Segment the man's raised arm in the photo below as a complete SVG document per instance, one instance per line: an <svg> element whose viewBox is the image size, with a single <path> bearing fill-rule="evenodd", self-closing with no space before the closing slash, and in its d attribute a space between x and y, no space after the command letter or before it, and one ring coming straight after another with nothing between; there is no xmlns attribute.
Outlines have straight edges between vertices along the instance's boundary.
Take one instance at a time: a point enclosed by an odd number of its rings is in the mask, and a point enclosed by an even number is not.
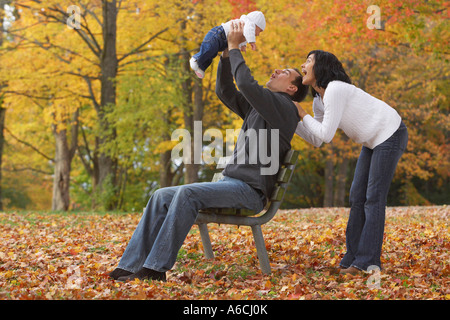
<svg viewBox="0 0 450 320"><path fill-rule="evenodd" d="M238 27L231 31L228 38L228 44L229 66L232 78L234 76L238 88L240 93L248 102L264 119L273 128L284 128L288 124L293 123L296 125L300 119L297 110L290 97L286 94L275 93L270 90L259 85L252 75L250 70L246 64L241 52L238 48L239 41L241 41L242 29L242 24ZM293 136L284 136L287 141L291 140Z"/></svg>
<svg viewBox="0 0 450 320"><path fill-rule="evenodd" d="M251 106L243 96L237 89L233 81L233 77L231 72L231 68L230 61L228 53L228 48L223 53L218 66L216 85L216 93L220 100L230 109L244 119Z"/></svg>

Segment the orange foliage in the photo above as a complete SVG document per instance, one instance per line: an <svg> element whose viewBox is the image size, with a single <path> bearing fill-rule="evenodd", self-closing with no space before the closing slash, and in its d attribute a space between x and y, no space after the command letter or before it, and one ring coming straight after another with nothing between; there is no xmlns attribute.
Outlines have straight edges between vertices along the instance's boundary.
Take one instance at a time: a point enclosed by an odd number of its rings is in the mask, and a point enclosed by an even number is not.
<svg viewBox="0 0 450 320"><path fill-rule="evenodd" d="M382 257L383 269L376 274L362 274L355 276L342 276L336 272L340 260L345 252L345 231L348 209L314 209L281 211L263 230L273 272L269 277L260 272L250 228L211 225L211 238L216 259L210 262L204 258L199 233L196 227L191 231L179 253L177 262L173 270L169 272L167 282L149 281L115 282L106 275L116 266L140 217L138 214L100 216L91 214L65 215L42 213L0 213L2 241L0 245L0 299L214 299L363 299L450 299L448 277L450 273L449 240L449 208L445 206L422 208L388 208L385 238Z"/></svg>

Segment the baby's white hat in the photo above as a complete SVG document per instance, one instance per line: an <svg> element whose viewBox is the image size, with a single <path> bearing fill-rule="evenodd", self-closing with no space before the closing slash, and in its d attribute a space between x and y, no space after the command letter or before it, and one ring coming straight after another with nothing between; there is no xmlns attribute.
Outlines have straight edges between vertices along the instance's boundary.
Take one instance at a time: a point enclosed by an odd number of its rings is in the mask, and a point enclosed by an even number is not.
<svg viewBox="0 0 450 320"><path fill-rule="evenodd" d="M264 30L266 26L266 22L264 14L260 11L255 11L251 12L247 15L248 19L255 23L257 26L263 30Z"/></svg>

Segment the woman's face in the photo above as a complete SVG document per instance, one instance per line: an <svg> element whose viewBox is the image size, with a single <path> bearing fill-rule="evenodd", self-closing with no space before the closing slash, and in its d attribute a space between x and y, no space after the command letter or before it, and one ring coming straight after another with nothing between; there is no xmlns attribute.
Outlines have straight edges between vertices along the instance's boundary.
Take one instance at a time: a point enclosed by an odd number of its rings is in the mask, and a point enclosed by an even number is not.
<svg viewBox="0 0 450 320"><path fill-rule="evenodd" d="M302 81L303 85L315 85L316 81L313 69L314 63L315 62L314 58L314 54L310 54L307 58L306 62L301 66L302 70L303 75L304 73L303 79Z"/></svg>

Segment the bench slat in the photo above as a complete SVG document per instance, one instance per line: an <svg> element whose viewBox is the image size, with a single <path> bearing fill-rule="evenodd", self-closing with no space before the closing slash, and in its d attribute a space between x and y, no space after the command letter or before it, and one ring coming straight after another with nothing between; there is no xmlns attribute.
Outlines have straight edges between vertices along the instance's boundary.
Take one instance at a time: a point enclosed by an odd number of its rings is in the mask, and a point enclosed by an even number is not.
<svg viewBox="0 0 450 320"><path fill-rule="evenodd" d="M280 186L276 186L274 190L270 199L271 202L281 201L282 198L284 194L285 188L284 188Z"/></svg>
<svg viewBox="0 0 450 320"><path fill-rule="evenodd" d="M283 164L287 166L290 165L295 164L297 159L298 159L299 155L299 151L292 149L288 151L283 161Z"/></svg>
<svg viewBox="0 0 450 320"><path fill-rule="evenodd" d="M229 208L206 208L208 209L203 209L198 212L202 213L211 214L211 213L216 214L228 215L243 216L251 216L255 215L259 213L252 210L239 208L241 209Z"/></svg>
<svg viewBox="0 0 450 320"><path fill-rule="evenodd" d="M280 170L277 176L277 183L287 183L290 177L292 170L286 167L282 167L284 168L280 168Z"/></svg>

